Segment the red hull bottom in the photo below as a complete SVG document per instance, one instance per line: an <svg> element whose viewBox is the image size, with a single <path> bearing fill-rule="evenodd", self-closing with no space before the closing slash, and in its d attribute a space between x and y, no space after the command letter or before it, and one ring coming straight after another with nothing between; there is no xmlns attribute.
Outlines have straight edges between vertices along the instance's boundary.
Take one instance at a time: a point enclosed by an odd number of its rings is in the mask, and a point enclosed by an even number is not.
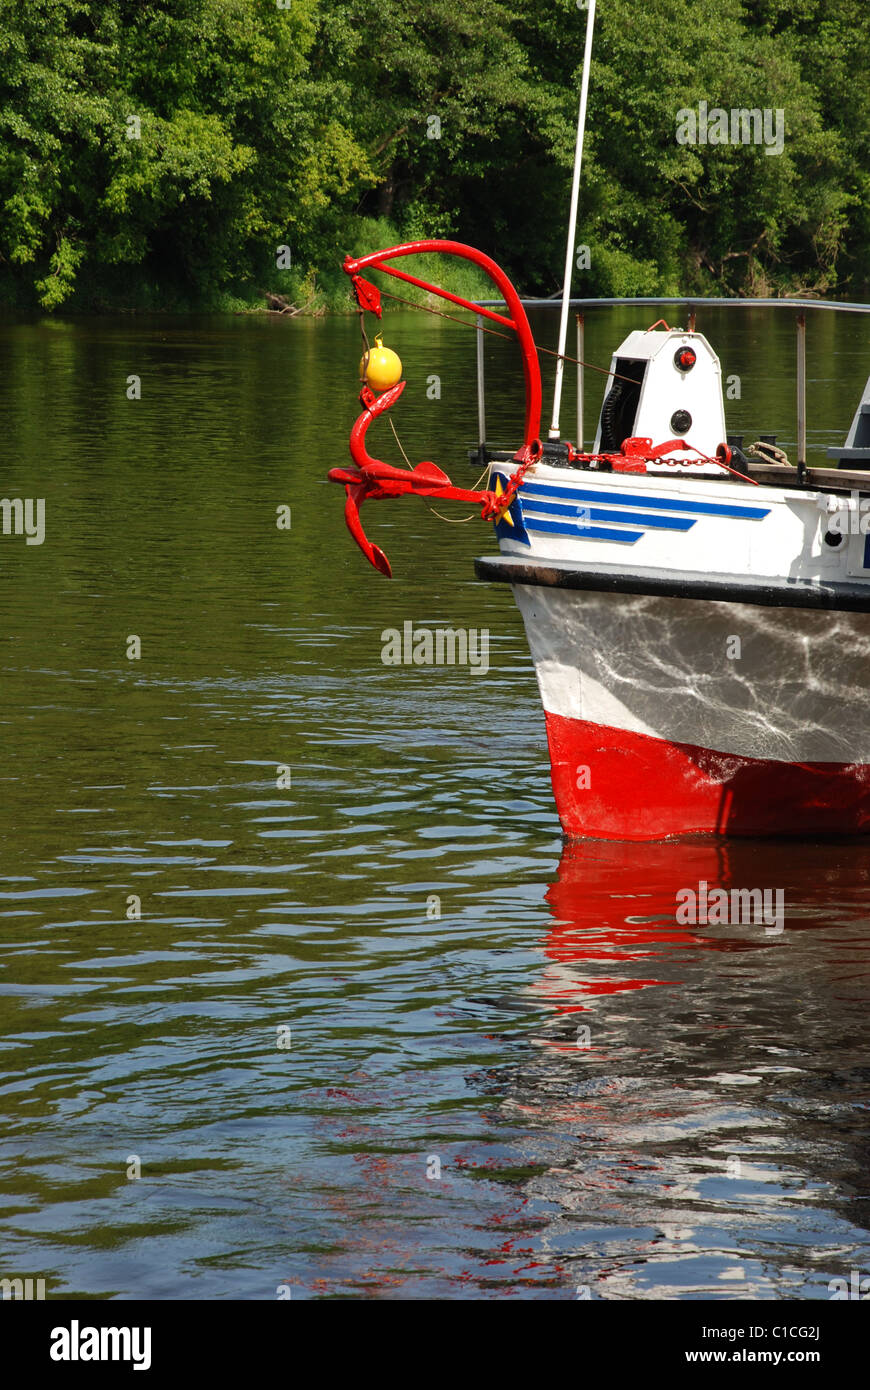
<svg viewBox="0 0 870 1390"><path fill-rule="evenodd" d="M744 836L846 835L870 833L870 765L850 763L792 763L727 754L546 712L554 794L563 829L568 836L645 841L689 834L710 834Z"/></svg>

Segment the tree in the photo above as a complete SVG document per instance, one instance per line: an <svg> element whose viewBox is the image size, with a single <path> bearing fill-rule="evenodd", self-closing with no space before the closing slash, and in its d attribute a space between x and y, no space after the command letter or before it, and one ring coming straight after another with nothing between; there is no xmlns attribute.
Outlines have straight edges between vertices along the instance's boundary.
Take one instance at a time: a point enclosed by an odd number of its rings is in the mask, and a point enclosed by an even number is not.
<svg viewBox="0 0 870 1390"><path fill-rule="evenodd" d="M0 293L49 308L127 302L208 307L268 289L309 297L315 278L347 306L341 254L404 238L453 235L493 254L527 293L552 294L560 289L585 20L575 0L520 7L515 0L381 0L376 10L361 0L154 0L0 0ZM598 10L578 236L591 250L591 265L576 276L575 287L586 294L679 293L863 293L870 276L870 91L860 78L870 38L870 12L857 0L613 0ZM681 113L700 111L706 109L782 112L784 144L775 154L759 143L680 141ZM467 272L438 268L458 289Z"/></svg>
<svg viewBox="0 0 870 1390"><path fill-rule="evenodd" d="M35 0L26 8L0 0L0 131L0 255L8 266L29 266L40 304L51 309L69 297L81 269L134 265L201 299L216 289L274 267L277 244L304 249L320 219L368 170L366 157L334 113L330 82L311 79L306 55L314 39L315 0L295 0L289 10L259 5L255 0L183 0L174 4L88 4L80 0Z"/></svg>

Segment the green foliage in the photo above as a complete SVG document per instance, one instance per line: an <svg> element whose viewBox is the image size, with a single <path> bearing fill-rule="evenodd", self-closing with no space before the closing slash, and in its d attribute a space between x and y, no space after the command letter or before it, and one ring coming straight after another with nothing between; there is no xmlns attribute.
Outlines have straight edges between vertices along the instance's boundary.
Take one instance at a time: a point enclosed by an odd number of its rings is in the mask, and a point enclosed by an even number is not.
<svg viewBox="0 0 870 1390"><path fill-rule="evenodd" d="M315 0L294 0L287 10L253 0L180 0L176 3L88 3L84 0L0 0L0 256L7 267L29 267L25 280L43 307L53 308L68 298L82 269L136 266L143 282L161 281L170 300L208 301L216 291L242 284L281 286L275 260L278 245L289 245L296 257L321 252L337 229L342 200L371 177L366 153L337 113L336 84L313 73L307 57L315 38Z"/></svg>
<svg viewBox="0 0 870 1390"><path fill-rule="evenodd" d="M573 0L478 0L468 6L437 0L288 0L49 0L0 0L0 298L46 309L121 306L212 307L254 302L266 289L318 307L349 308L342 254L424 236L452 236L479 246L499 259L524 292L548 295L560 289L585 16ZM870 10L856 0L600 0L596 33L577 239L591 249L591 267L576 272L575 292L588 294L723 293L866 293L870 272L870 93L862 75L870 42ZM679 144L678 112L709 108L774 108L786 113L782 154L751 144ZM451 269L449 287L473 296L485 289L475 270ZM278 247L291 247L292 265L278 268ZM444 283L444 265L420 268Z"/></svg>

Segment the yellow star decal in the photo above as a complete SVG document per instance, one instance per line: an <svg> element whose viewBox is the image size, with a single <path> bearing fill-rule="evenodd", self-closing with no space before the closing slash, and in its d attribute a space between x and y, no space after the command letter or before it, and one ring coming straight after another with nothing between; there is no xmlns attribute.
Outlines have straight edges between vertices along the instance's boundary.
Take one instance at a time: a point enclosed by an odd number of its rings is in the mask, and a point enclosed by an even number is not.
<svg viewBox="0 0 870 1390"><path fill-rule="evenodd" d="M514 526L514 522L510 514L510 507L511 503L508 503L507 507L498 512L495 518L496 522L503 520L507 522L510 526ZM495 482L495 492L497 497L501 497L505 490L502 486L501 476L497 474Z"/></svg>

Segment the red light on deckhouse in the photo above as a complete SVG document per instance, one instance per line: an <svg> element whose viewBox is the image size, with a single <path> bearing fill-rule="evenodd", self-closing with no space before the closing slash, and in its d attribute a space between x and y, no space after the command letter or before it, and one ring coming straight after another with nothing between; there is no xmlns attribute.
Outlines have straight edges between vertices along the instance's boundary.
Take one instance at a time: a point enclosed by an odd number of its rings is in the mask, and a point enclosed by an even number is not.
<svg viewBox="0 0 870 1390"><path fill-rule="evenodd" d="M674 359L674 363L678 370L685 372L691 370L697 360L695 351L689 347L683 347L677 350Z"/></svg>

